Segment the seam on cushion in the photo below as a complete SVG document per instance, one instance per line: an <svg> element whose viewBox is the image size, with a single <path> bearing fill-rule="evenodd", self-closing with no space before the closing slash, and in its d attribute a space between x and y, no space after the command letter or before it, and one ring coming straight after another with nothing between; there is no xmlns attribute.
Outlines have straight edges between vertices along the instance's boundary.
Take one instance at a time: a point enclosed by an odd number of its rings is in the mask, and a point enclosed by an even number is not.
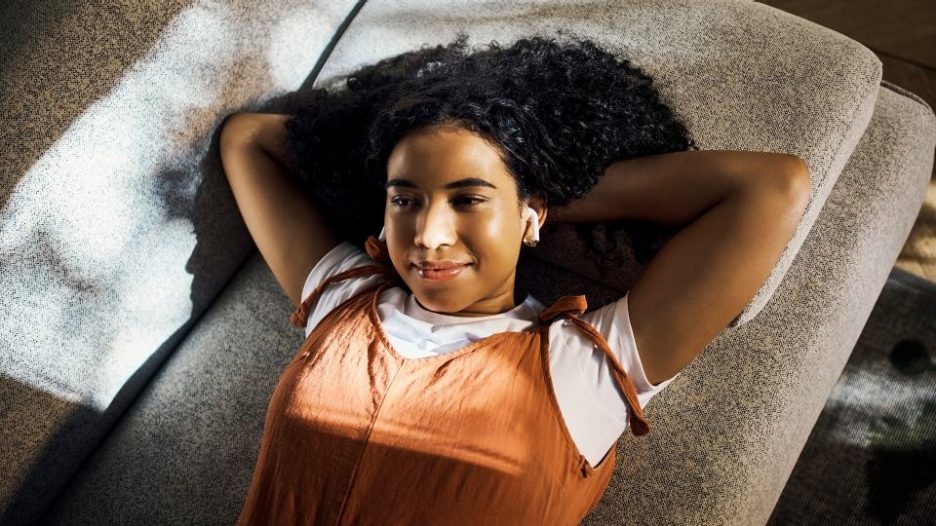
<svg viewBox="0 0 936 526"><path fill-rule="evenodd" d="M780 287L783 279L775 285L771 297L766 298L760 308L752 315L755 300L759 297L768 285L777 268L775 263L769 275L760 286L753 296L739 313L730 322L725 329L734 329L750 321L762 312L764 307ZM784 279L791 266L795 257L802 248L803 244L819 218L819 214L826 204L834 186L842 172L835 175L835 181L829 184L832 175L828 170L830 166L839 156L849 137L843 135L833 154L829 159L830 163L826 165L826 176L819 184L828 186L828 191L820 206L820 210L804 235L804 239L794 256L788 264L787 269L784 273ZM870 107L867 111L870 119L873 114L880 88L883 71L879 59L875 70L879 79L879 84L872 84L871 89L865 93L862 101L870 101ZM862 104L857 104L849 118L846 130L854 126L858 118L862 116ZM810 211L818 194L811 192L806 211ZM861 139L867 132L867 126L856 138L856 148ZM843 159L842 170L847 166L848 159Z"/></svg>
<svg viewBox="0 0 936 526"><path fill-rule="evenodd" d="M199 314L191 318L180 326L181 331L175 334L175 340L169 350L165 351L158 364L154 366L148 378L141 381L136 393L125 405L120 414L115 416L111 424L100 430L100 438L97 442L77 464L56 493L48 500L49 508L36 518L41 522L48 516L49 512L71 486L76 478L86 467L105 441L120 426L127 415L136 410L137 405L147 389L156 381L175 354L221 297L259 252L255 250L252 254L245 257L217 290L216 294L205 301ZM303 86L313 84L338 41L348 26L366 2L366 0L359 0L335 32Z"/></svg>
<svg viewBox="0 0 936 526"><path fill-rule="evenodd" d="M882 79L881 86L887 88L896 93L904 96L918 103L932 113L933 109L922 97L894 83Z"/></svg>
<svg viewBox="0 0 936 526"><path fill-rule="evenodd" d="M331 39L324 49L315 65L304 83L295 91L303 92L311 88L317 80L319 75L325 64L330 57L334 49L348 27L367 1L365 0L358 0L358 1L338 27Z"/></svg>

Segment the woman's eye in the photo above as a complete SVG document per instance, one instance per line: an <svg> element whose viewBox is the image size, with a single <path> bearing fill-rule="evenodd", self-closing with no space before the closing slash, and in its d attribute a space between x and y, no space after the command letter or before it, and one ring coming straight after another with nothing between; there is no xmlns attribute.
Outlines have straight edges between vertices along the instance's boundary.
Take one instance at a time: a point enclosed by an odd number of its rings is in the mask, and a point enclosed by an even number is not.
<svg viewBox="0 0 936 526"><path fill-rule="evenodd" d="M409 200L408 198L400 197L396 197L392 199L391 198L391 203L397 206L406 206Z"/></svg>
<svg viewBox="0 0 936 526"><path fill-rule="evenodd" d="M471 204L479 203L484 201L484 199L477 198L473 197L469 197L465 196L467 197L460 197L455 199L454 201L457 202L467 202Z"/></svg>
<svg viewBox="0 0 936 526"><path fill-rule="evenodd" d="M463 196L453 199L453 202L457 204L463 203L471 205L485 201L486 200L476 197ZM409 198L398 196L391 199L391 204L402 207L406 207L411 205L413 200Z"/></svg>

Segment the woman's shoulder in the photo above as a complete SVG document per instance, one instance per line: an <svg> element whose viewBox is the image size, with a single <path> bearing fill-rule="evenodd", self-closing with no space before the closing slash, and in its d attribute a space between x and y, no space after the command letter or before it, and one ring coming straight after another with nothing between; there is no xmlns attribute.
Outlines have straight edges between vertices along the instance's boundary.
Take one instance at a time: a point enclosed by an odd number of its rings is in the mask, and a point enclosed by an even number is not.
<svg viewBox="0 0 936 526"><path fill-rule="evenodd" d="M320 284L329 278L347 270L357 267L375 264L364 249L348 241L343 241L334 247L320 259L307 276L302 291L302 298L306 299ZM386 279L384 275L377 273L351 277L332 282L321 291L319 295L309 306L309 314L306 325L306 335L332 310L356 294Z"/></svg>
<svg viewBox="0 0 936 526"><path fill-rule="evenodd" d="M674 380L677 375L655 385L649 383L639 355L630 320L628 306L628 294L617 300L581 315L581 319L591 325L606 341L613 354L633 384L642 407ZM586 381L595 387L600 399L617 398L623 403L624 399L612 377L610 359L579 326L563 318L559 318L553 321L549 331L550 348L559 360L577 362Z"/></svg>

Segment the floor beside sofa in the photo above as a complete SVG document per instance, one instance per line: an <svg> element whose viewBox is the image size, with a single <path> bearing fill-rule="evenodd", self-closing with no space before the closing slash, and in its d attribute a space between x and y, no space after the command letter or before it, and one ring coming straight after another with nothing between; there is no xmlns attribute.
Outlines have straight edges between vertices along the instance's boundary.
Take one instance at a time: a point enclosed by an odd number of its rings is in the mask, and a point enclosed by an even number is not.
<svg viewBox="0 0 936 526"><path fill-rule="evenodd" d="M930 524L936 513L936 283L894 267L845 368L829 397L768 522L770 526L793 524L875 524Z"/></svg>

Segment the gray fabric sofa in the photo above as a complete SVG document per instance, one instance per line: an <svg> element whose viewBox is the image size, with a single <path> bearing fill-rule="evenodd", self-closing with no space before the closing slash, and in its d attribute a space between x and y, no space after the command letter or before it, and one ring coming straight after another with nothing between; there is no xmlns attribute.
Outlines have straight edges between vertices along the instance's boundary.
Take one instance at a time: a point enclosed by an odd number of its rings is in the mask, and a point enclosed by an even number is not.
<svg viewBox="0 0 936 526"><path fill-rule="evenodd" d="M601 504L582 524L765 524L816 420L849 355L921 208L936 145L936 116L921 98L881 79L881 64L871 51L841 34L765 5L746 1L543 1L503 2L409 0L312 2L158 3L127 11L121 23L95 24L94 2L77 16L34 15L6 34L1 108L4 118L0 228L0 464L0 524L233 524L239 512L256 459L266 407L281 370L299 347L303 333L287 323L292 307L251 242L217 159L217 126L233 111L289 112L295 91L333 84L354 67L423 45L447 42L461 29L478 45L567 28L590 37L646 70L703 148L792 152L806 161L812 173L812 196L800 226L765 284L744 310L646 409L652 432L639 438L624 434L618 444L618 466ZM585 292L591 310L622 296L643 269L635 262L605 274L579 257L583 244L564 229L522 259L518 287L544 290L541 300ZM45 47L31 43L28 24L42 22L50 41ZM102 61L101 48L116 50Z"/></svg>

